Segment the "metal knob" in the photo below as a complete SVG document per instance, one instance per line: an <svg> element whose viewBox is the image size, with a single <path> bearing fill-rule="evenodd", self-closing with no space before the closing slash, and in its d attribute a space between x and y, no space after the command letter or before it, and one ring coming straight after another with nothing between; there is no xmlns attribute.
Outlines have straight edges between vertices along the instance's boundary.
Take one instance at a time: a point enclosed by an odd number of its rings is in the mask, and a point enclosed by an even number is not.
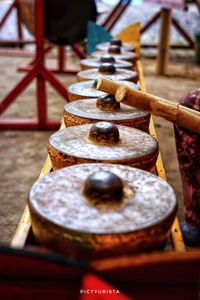
<svg viewBox="0 0 200 300"><path fill-rule="evenodd" d="M110 41L110 45L116 45L121 47L122 45L122 41L116 38L114 38Z"/></svg>
<svg viewBox="0 0 200 300"><path fill-rule="evenodd" d="M108 171L97 171L99 172L95 172L89 176L86 180L84 184L83 191L84 196L94 205L100 204L103 203L112 203L118 202L122 199L123 193L123 182L120 177L113 173Z"/></svg>
<svg viewBox="0 0 200 300"><path fill-rule="evenodd" d="M121 48L119 46L115 45L111 45L108 50L108 53L119 54L121 53Z"/></svg>
<svg viewBox="0 0 200 300"><path fill-rule="evenodd" d="M97 143L107 145L111 145L116 143L119 142L119 131L116 125L112 123L108 122L99 122L91 126L89 134L89 140L95 143Z"/></svg>
<svg viewBox="0 0 200 300"><path fill-rule="evenodd" d="M99 72L101 73L108 74L114 74L116 70L114 64L108 63L104 63L100 64L99 68Z"/></svg>
<svg viewBox="0 0 200 300"><path fill-rule="evenodd" d="M108 54L103 54L105 55L101 56L100 61L102 63L109 63L114 64L115 62L115 58L112 56Z"/></svg>
<svg viewBox="0 0 200 300"><path fill-rule="evenodd" d="M104 111L115 111L119 110L120 106L120 103L116 101L114 96L112 95L105 95L107 96L102 96L97 99L96 103L96 107L101 110Z"/></svg>

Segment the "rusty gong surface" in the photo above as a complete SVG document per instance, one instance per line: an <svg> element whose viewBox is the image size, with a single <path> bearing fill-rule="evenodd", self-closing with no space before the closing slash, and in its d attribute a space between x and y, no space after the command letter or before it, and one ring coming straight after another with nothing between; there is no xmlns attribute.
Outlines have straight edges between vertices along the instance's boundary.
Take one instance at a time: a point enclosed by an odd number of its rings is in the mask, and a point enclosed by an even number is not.
<svg viewBox="0 0 200 300"><path fill-rule="evenodd" d="M84 81L75 83L69 86L68 88L68 92L72 94L74 94L78 96L84 96L88 98L97 98L101 96L107 95L107 94L97 89L92 87L94 80L87 80L89 81ZM122 81L124 82L120 81L120 84L126 85L138 90L139 89L139 85L129 81L124 81L126 80Z"/></svg>
<svg viewBox="0 0 200 300"><path fill-rule="evenodd" d="M98 97L106 95L107 94L103 92L92 87L94 80L89 80L91 81L87 81L79 82L75 83L69 86L68 89L69 93L76 94L78 96L87 96L89 98Z"/></svg>
<svg viewBox="0 0 200 300"><path fill-rule="evenodd" d="M100 64L101 64L100 59L96 58L85 58L87 59L82 59L81 61L81 65L86 66L92 68L99 68ZM127 61L120 60L116 60L114 64L115 68L122 68L129 69L133 67L133 64Z"/></svg>
<svg viewBox="0 0 200 300"><path fill-rule="evenodd" d="M158 150L158 146L157 141L148 134L140 130L134 128L123 126L118 125L120 139L118 143L110 146L96 143L94 143L88 139L89 132L92 125L88 124L86 125L81 125L68 127L57 132L52 135L49 140L49 144L55 149L61 153L69 156L88 159L95 160L119 162L137 161L155 154Z"/></svg>
<svg viewBox="0 0 200 300"><path fill-rule="evenodd" d="M126 60L134 62L137 60L137 57L135 53L131 52L124 51L122 50L120 54L118 54L112 53L112 56L117 60ZM99 58L103 55L109 53L106 51L95 51L90 55L95 58Z"/></svg>
<svg viewBox="0 0 200 300"><path fill-rule="evenodd" d="M160 223L169 216L174 213L177 204L175 194L173 190L166 181L152 174L142 170L121 165L97 164L84 164L82 165L77 165L52 172L40 179L33 185L29 195L29 207L43 218L50 222L60 227L62 231L68 229L74 231L92 233L122 233L138 231ZM101 210L87 201L82 192L84 182L89 175L96 171L109 171L117 175L123 180L124 184L125 195L121 204L117 207Z"/></svg>
<svg viewBox="0 0 200 300"><path fill-rule="evenodd" d="M111 44L110 42L106 42L102 43L99 43L96 47L97 50L106 52L109 48ZM122 43L121 49L124 51L126 51L130 52L135 51L135 48L131 45L126 43Z"/></svg>
<svg viewBox="0 0 200 300"><path fill-rule="evenodd" d="M99 78L104 76L109 79L117 81L124 80L133 81L138 80L138 74L137 72L126 69L116 69L116 71L112 74L105 73L99 72L99 69L97 68L93 68L95 69L90 69L78 72L77 77L79 81L88 80L95 80Z"/></svg>
<svg viewBox="0 0 200 300"><path fill-rule="evenodd" d="M95 98L93 99L89 99L79 100L66 104L64 108L64 111L73 115L85 118L97 120L113 121L124 120L132 120L140 118L144 118L144 117L149 115L149 113L140 111L137 109L126 105L122 103L120 103L120 107L118 110L114 111L106 111L106 112L102 110L97 107L96 106L97 99Z"/></svg>

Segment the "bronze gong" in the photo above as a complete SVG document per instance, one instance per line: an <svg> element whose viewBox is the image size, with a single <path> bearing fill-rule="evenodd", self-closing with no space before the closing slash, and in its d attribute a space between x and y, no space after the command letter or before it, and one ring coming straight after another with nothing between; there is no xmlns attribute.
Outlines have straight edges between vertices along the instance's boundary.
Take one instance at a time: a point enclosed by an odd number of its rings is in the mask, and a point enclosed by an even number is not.
<svg viewBox="0 0 200 300"><path fill-rule="evenodd" d="M29 195L29 207L31 215L33 233L37 242L58 251L66 254L70 257L86 259L105 257L140 252L156 250L163 248L170 234L170 230L177 210L177 203L175 194L173 190L166 181L152 174L139 169L121 165L99 164L81 164L55 171L39 179L33 186Z"/></svg>
<svg viewBox="0 0 200 300"><path fill-rule="evenodd" d="M91 0L72 0L74 1L66 0L44 0L45 22L45 37L51 42L55 44L62 45L69 45L73 43L78 42L82 40L86 37L87 31L87 24L88 20L96 21L97 12L96 9L95 1ZM27 27L30 32L34 35L35 31L34 4L34 0L19 0L19 7L22 21Z"/></svg>

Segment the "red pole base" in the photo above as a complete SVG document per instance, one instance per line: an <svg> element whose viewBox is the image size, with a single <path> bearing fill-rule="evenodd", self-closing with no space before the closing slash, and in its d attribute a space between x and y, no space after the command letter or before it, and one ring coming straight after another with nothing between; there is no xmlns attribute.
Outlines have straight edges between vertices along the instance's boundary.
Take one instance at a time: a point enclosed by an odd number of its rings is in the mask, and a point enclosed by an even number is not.
<svg viewBox="0 0 200 300"><path fill-rule="evenodd" d="M0 129L6 130L4 129L13 130L39 130L37 129L44 130L57 130L60 128L60 124L61 124L60 120L50 120L45 123L41 125L39 121L35 119L31 120L32 119L12 119L14 120L8 119L2 119L4 120L0 120Z"/></svg>

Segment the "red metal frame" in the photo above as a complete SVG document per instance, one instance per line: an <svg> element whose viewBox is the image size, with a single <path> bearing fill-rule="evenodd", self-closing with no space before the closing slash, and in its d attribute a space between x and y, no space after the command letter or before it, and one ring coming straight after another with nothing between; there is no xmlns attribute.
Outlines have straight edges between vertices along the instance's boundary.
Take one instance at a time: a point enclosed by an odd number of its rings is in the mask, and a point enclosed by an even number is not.
<svg viewBox="0 0 200 300"><path fill-rule="evenodd" d="M13 9L16 9L17 13L17 25L18 39L16 40L0 40L0 46L10 46L17 45L22 48L25 44L34 44L37 42L34 40L24 40L23 35L21 16L20 13L18 0L14 0L11 4L6 12L3 17L0 23L0 29L2 28ZM54 73L63 74L76 74L79 70L75 69L69 70L65 70L64 66L65 66L67 58L66 57L64 51L64 47L59 47L58 49L58 53L57 57L58 61L58 68L50 70ZM86 57L85 53L76 45L71 45L72 49L76 53L78 57L82 58ZM19 68L19 71L30 71L30 67L21 67L23 68ZM20 53L15 48L14 55L22 54ZM48 50L45 52L49 52L52 48L53 47L48 47ZM8 54L7 53L6 49L5 51L0 51L4 54Z"/></svg>
<svg viewBox="0 0 200 300"><path fill-rule="evenodd" d="M23 38L21 26L21 19L18 4L18 0L14 0L4 16L1 22L2 27L5 22L5 21L11 12L13 8L17 8L17 13L18 33L19 39L16 41L0 41L0 45L10 45L17 44L21 46L22 46L26 43L35 43L35 41L24 41ZM131 1L130 0L124 1L126 0L120 0L110 13L105 20L102 25L104 27L109 31L114 27L119 18L129 5ZM64 48L59 46L58 51L58 57L57 55L58 63L58 67L50 70L51 72L61 74L76 74L79 70L75 69L69 70L70 69L65 69L67 58L64 52ZM72 44L71 47L77 56L82 59L86 57L85 52L81 50L79 46L75 44ZM30 67L34 62L33 60L28 66L22 67L19 68L18 71L30 71ZM13 50L15 55L22 54L17 51L18 50ZM49 47L47 51L45 53L49 52L52 48L53 47ZM7 54L7 50L2 52Z"/></svg>
<svg viewBox="0 0 200 300"><path fill-rule="evenodd" d="M48 81L61 96L63 96L66 101L68 101L68 96L66 87L59 82L53 75L44 65L45 50L44 45L44 0L35 0L35 15L36 37L36 57L34 61L30 66L30 68L28 72L25 76L14 88L2 101L0 105L0 115L15 101L17 96L36 78L37 80L37 119L35 120L23 119L25 120L8 120L0 119L0 129L58 129L60 125L60 120L56 121L47 121L47 106L45 85L45 81Z"/></svg>
<svg viewBox="0 0 200 300"><path fill-rule="evenodd" d="M110 31L114 26L122 14L127 8L129 5L131 1L132 0L120 0L118 3L108 15L104 21L101 25L102 26L107 30Z"/></svg>
<svg viewBox="0 0 200 300"><path fill-rule="evenodd" d="M0 46L10 45L17 45L22 48L24 44L36 43L35 42L34 40L24 40L23 38L23 34L21 18L20 13L18 0L14 0L11 4L8 9L5 13L1 21L0 22L0 29L1 29L10 15L13 9L16 9L17 17L17 27L18 39L16 40L0 40Z"/></svg>
<svg viewBox="0 0 200 300"><path fill-rule="evenodd" d="M78 70L65 70L65 59L66 59L64 47L59 47L58 52L58 69L48 70L44 65L45 54L53 48L51 47L44 48L44 0L35 0L35 15L36 37L36 57L28 66L20 69L20 71L26 71L28 72L24 78L20 81L2 101L0 105L0 115L11 105L25 88L36 78L37 80L37 120L24 119L16 120L4 119L0 120L0 129L58 129L60 125L60 120L56 121L47 121L47 107L45 83L47 81L68 101L67 89L54 77L52 73L76 74ZM104 26L108 25L110 31L130 2L129 0L125 3L121 0L115 7L104 22ZM17 8L18 12L18 34L20 42L20 45L23 45L23 39L21 27L21 20L18 7L18 0L14 0L1 21L1 27L5 22L5 21L11 12L13 8ZM74 52L81 58L85 58L85 53L76 44L71 45ZM10 43L14 43L11 40Z"/></svg>
<svg viewBox="0 0 200 300"><path fill-rule="evenodd" d="M172 24L180 34L188 43L188 45L170 45L171 48L178 49L185 49L189 48L190 49L194 49L195 45L194 46L194 42L192 39L188 34L181 26L177 20L172 16L171 18L171 22ZM157 21L157 19L159 19L161 15L161 11L159 10L154 16L150 18L142 28L141 30L141 34L143 33ZM142 48L157 47L157 45L153 44L142 44L141 46Z"/></svg>
<svg viewBox="0 0 200 300"><path fill-rule="evenodd" d="M57 68L52 68L48 70L52 72L52 73L63 74L68 74L73 75L77 74L77 72L81 71L78 69L65 69L65 67L67 63L67 55L66 55L64 46L59 46L58 49L57 57L58 64ZM77 56L81 58L85 58L86 56L86 54L76 45L74 44L70 46L77 55ZM34 64L35 63L35 59L29 63L28 66L20 67L19 66L18 71L23 72L30 71L30 66ZM53 47L52 46L48 46L44 51L45 56L50 51L51 51Z"/></svg>
<svg viewBox="0 0 200 300"><path fill-rule="evenodd" d="M106 30L110 31L114 26L122 14L128 7L131 1L127 0L128 1L120 0L116 6L113 9L102 24L102 25ZM171 48L181 49L185 49L190 48L188 49L194 48L194 42L190 36L188 34L181 26L177 20L173 17L172 18L172 23L176 29L180 34L188 43L188 45L170 45ZM141 29L141 34L145 32L146 30L160 18L161 13L160 9L156 14L151 17ZM157 45L151 44L144 44L140 46L146 48L151 47L157 47ZM200 7L197 4L198 8Z"/></svg>

